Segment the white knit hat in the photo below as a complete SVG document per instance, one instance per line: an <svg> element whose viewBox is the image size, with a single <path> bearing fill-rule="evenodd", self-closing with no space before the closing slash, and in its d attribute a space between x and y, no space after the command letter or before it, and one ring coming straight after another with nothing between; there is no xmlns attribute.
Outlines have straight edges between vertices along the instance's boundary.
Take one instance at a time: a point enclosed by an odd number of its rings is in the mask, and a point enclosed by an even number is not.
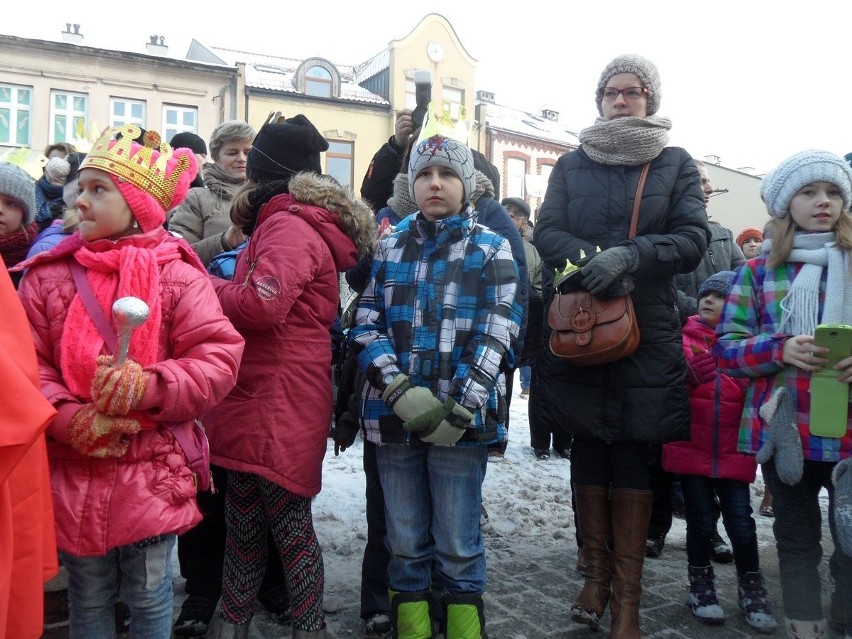
<svg viewBox="0 0 852 639"><path fill-rule="evenodd" d="M763 177L760 191L761 197L766 204L768 213L772 216L783 217L788 213L792 199L803 186L816 182L827 182L835 185L840 189L843 202L843 211L848 212L852 203L852 169L844 159L828 151L812 149L800 152L789 157Z"/></svg>
<svg viewBox="0 0 852 639"><path fill-rule="evenodd" d="M408 172L410 196L414 199L414 184L416 176L425 168L432 166L443 166L451 169L461 180L464 190L464 202L469 202L476 188L474 161L470 149L462 143L453 139L435 135L420 142L410 156Z"/></svg>

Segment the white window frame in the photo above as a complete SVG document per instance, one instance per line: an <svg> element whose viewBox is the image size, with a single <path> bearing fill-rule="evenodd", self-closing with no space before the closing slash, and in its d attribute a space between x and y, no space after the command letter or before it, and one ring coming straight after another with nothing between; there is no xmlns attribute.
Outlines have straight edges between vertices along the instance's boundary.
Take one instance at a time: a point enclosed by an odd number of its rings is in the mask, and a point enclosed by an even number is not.
<svg viewBox="0 0 852 639"><path fill-rule="evenodd" d="M70 142L75 138L78 125L82 127L83 137L87 137L88 125L87 113L88 109L88 94L64 91L52 90L50 98L50 116L49 139L51 143ZM59 96L64 96L66 100L66 106L60 109L55 105ZM63 120L64 131L59 130L58 120ZM82 108L78 108L74 103L82 100Z"/></svg>
<svg viewBox="0 0 852 639"><path fill-rule="evenodd" d="M9 133L9 139L0 139L0 144L12 146L29 146L31 137L33 87L3 83L0 87L10 90L10 100L6 102L0 102L0 117L6 115L8 119L6 126ZM30 99L26 102L21 102L20 98L21 92L27 92ZM22 138L17 135L18 129L25 126L25 134ZM8 113L2 112L8 109Z"/></svg>
<svg viewBox="0 0 852 639"><path fill-rule="evenodd" d="M125 124L135 124L142 128L147 128L146 124L147 106L145 101L118 97L110 97L110 126L121 126ZM119 104L123 104L128 115L122 116L117 115L116 108ZM141 106L141 116L136 117L131 114L134 106Z"/></svg>
<svg viewBox="0 0 852 639"><path fill-rule="evenodd" d="M521 158L508 157L506 161L506 192L508 197L513 197L526 198L526 189L525 178L527 171L528 162Z"/></svg>
<svg viewBox="0 0 852 639"><path fill-rule="evenodd" d="M162 136L164 141L171 140L177 133L186 132L197 133L198 125L198 108L196 107L168 104L164 104L162 112ZM173 112L177 115L175 124L169 124L168 117L169 112ZM192 113L194 121L191 125L184 122L184 116Z"/></svg>

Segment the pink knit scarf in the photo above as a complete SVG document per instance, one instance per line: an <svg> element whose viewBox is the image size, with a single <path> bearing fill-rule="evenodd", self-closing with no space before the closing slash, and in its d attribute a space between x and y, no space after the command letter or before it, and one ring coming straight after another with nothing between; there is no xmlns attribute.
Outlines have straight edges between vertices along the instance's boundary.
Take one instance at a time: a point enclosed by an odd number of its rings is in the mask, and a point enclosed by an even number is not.
<svg viewBox="0 0 852 639"><path fill-rule="evenodd" d="M123 241L108 250L98 251L86 246L79 247L73 256L86 268L88 281L97 300L107 317L111 318L112 303L118 298L132 296L142 299L149 307L150 313L146 322L132 333L127 356L143 366L157 362L162 313L160 297L160 265L182 258L177 242L162 242L151 246L141 242ZM89 399L91 382L96 369L96 359L102 350L104 341L85 308L78 294L72 299L64 325L60 344L62 374L70 390L79 397Z"/></svg>

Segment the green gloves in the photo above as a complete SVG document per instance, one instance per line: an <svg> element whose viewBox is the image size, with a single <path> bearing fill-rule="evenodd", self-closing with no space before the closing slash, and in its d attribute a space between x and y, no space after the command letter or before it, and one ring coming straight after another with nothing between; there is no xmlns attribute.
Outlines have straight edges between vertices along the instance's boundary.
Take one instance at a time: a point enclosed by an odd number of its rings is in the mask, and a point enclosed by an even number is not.
<svg viewBox="0 0 852 639"><path fill-rule="evenodd" d="M400 373L395 377L382 394L382 398L386 404L403 422L407 422L428 412L441 408L442 404L440 400L435 397L429 389L411 384L407 375Z"/></svg>
<svg viewBox="0 0 852 639"><path fill-rule="evenodd" d="M617 246L595 254L586 265L581 268L583 286L590 292L596 295L601 294L625 275L635 270L638 265L638 252L633 248L626 246Z"/></svg>
<svg viewBox="0 0 852 639"><path fill-rule="evenodd" d="M412 385L405 374L398 374L381 395L384 401L404 423L405 431L418 433L422 441L437 444L453 444L459 440L473 420L473 414L450 398L442 403L429 389Z"/></svg>
<svg viewBox="0 0 852 639"><path fill-rule="evenodd" d="M439 411L432 411L419 417L404 423L404 428L410 432L417 432L421 440L433 444L450 445L455 443L463 436L466 429L471 426L474 416L470 411L456 402L452 398L448 398L443 404Z"/></svg>

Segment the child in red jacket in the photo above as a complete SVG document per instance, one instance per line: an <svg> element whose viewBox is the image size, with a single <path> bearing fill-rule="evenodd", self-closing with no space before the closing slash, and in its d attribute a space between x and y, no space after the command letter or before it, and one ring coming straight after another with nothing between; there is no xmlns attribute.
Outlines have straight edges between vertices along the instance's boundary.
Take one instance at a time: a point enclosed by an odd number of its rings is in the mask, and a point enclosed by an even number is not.
<svg viewBox="0 0 852 639"><path fill-rule="evenodd" d="M690 317L683 329L683 346L686 359L692 418L690 440L668 443L663 446L663 468L681 476L687 526L687 548L690 589L688 603L693 615L703 623L724 624L725 617L716 595L713 570L710 564L710 539L715 527L713 504L714 493L718 494L725 528L732 543L739 580L739 602L749 625L759 632L771 632L777 625L761 578L756 530L750 502L750 484L756 477L755 457L737 451L738 434L747 380L732 377L718 372L712 353L716 328L728 292L735 275L734 271L722 271L706 279L698 291L698 314Z"/></svg>

